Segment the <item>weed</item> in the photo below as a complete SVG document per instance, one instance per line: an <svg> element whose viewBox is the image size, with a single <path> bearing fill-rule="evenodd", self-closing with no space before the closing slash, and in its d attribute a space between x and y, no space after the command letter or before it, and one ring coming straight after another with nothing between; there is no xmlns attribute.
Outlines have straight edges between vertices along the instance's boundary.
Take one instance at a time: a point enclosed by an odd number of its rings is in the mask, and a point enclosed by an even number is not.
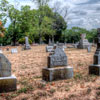
<svg viewBox="0 0 100 100"><path fill-rule="evenodd" d="M77 74L73 77L77 80L78 79L82 79L83 77L81 73L75 73Z"/></svg>
<svg viewBox="0 0 100 100"><path fill-rule="evenodd" d="M25 88L21 88L21 89L16 92L18 93L26 93L28 89L26 88L28 87L23 87Z"/></svg>

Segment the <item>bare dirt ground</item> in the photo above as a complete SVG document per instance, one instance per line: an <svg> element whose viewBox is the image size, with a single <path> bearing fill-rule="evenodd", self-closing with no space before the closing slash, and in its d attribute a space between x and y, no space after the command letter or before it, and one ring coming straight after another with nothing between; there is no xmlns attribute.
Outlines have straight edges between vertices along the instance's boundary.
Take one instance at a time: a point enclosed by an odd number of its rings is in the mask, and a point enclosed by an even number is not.
<svg viewBox="0 0 100 100"><path fill-rule="evenodd" d="M67 80L63 80L51 82L45 83L47 82L42 82L42 73L41 75L42 68L46 67L47 65L47 56L50 54L45 52L45 46L32 46L32 50L22 51L22 47L17 47L18 49L18 53L16 54L11 54L11 52L4 49L4 53L8 59L9 59L12 64L12 72L17 78L17 91L8 93L4 93L0 94L0 100L100 100L100 77L88 74L88 66L92 64L93 62L93 56L96 49L94 48L92 48L92 52L88 53L87 50L73 49L75 48L66 49L65 51L68 57L68 64L74 68L74 78L72 79ZM16 47L11 47L14 48Z"/></svg>

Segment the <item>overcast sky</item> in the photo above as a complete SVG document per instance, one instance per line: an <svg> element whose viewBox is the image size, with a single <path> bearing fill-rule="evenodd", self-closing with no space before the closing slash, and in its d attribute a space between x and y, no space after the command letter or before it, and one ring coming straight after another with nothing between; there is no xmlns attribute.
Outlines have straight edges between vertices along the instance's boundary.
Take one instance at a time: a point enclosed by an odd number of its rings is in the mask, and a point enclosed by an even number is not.
<svg viewBox="0 0 100 100"><path fill-rule="evenodd" d="M65 6L69 8L68 18L70 19L68 25L69 28L75 26L83 27L84 28L89 29L96 28L100 27L100 0L51 0L53 1L49 3L50 7L53 7L56 1L57 3L58 1L61 3L59 3L61 7L64 7ZM36 8L36 4L34 4L29 0L15 0L20 2L20 5L29 5L33 8ZM11 3L14 4L14 0L7 0Z"/></svg>

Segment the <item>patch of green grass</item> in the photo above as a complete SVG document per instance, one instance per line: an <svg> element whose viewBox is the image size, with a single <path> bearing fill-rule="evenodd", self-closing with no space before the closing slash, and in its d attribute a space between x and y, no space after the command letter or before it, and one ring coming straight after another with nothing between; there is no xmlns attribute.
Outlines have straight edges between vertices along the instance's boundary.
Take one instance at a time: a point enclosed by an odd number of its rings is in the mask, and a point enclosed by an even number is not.
<svg viewBox="0 0 100 100"><path fill-rule="evenodd" d="M88 88L87 90L87 94L90 94L92 90L90 89L92 88Z"/></svg>
<svg viewBox="0 0 100 100"><path fill-rule="evenodd" d="M98 87L97 90L100 90L100 87Z"/></svg>
<svg viewBox="0 0 100 100"><path fill-rule="evenodd" d="M42 78L42 76L36 76L33 78L37 79Z"/></svg>
<svg viewBox="0 0 100 100"><path fill-rule="evenodd" d="M98 95L96 96L100 96L100 91L99 91L95 93Z"/></svg>
<svg viewBox="0 0 100 100"><path fill-rule="evenodd" d="M79 62L77 66L83 66L83 63Z"/></svg>
<svg viewBox="0 0 100 100"><path fill-rule="evenodd" d="M19 93L26 93L28 89L29 88L25 87L20 89L16 92Z"/></svg>
<svg viewBox="0 0 100 100"><path fill-rule="evenodd" d="M69 91L70 89L71 88L66 88L65 91Z"/></svg>
<svg viewBox="0 0 100 100"><path fill-rule="evenodd" d="M52 89L49 90L49 91L52 95L56 90L52 88Z"/></svg>
<svg viewBox="0 0 100 100"><path fill-rule="evenodd" d="M23 80L19 82L23 85L27 85L28 83L28 81L27 80Z"/></svg>
<svg viewBox="0 0 100 100"><path fill-rule="evenodd" d="M83 77L81 73L76 73L74 77L75 80L79 79L83 79Z"/></svg>

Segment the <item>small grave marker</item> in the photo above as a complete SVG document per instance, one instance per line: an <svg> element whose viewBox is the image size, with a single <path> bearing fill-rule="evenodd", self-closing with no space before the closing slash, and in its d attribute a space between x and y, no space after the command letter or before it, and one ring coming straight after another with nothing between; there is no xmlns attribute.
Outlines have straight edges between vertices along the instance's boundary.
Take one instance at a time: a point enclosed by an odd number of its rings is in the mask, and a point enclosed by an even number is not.
<svg viewBox="0 0 100 100"><path fill-rule="evenodd" d="M18 53L18 52L17 48L13 48L12 50L11 48L11 53L14 54L14 53Z"/></svg>

